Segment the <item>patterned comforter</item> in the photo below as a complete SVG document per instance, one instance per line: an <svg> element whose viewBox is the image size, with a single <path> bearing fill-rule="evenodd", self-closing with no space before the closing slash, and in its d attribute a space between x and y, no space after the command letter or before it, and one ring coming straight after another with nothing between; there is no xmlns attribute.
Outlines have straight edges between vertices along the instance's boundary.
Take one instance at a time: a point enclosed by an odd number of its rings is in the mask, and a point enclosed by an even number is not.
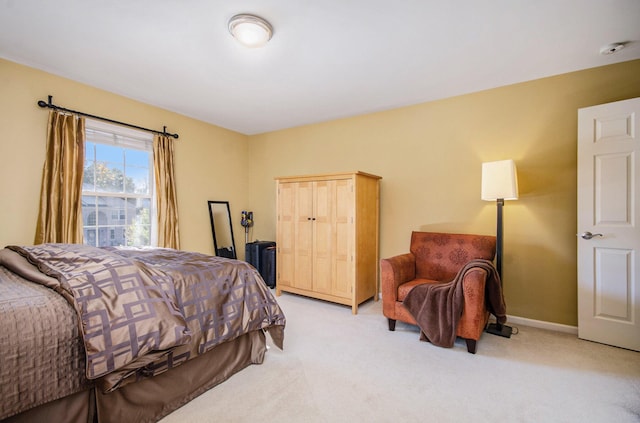
<svg viewBox="0 0 640 423"><path fill-rule="evenodd" d="M256 270L246 262L169 249L152 249L98 248L74 244L45 244L29 247L6 247L22 255L45 276L39 282L53 289L69 301L77 311L86 357L86 378L95 381L104 393L130 382L161 373L213 348L219 344L255 330L268 331L277 347L282 348L285 322L285 316Z"/></svg>

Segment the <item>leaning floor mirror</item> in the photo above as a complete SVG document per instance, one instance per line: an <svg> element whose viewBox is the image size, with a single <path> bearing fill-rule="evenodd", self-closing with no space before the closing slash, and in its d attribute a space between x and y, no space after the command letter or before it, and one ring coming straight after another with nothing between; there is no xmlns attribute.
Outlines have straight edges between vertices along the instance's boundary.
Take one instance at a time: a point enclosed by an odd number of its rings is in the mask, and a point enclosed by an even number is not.
<svg viewBox="0 0 640 423"><path fill-rule="evenodd" d="M215 252L217 256L234 259L237 259L229 203L228 201L208 201L208 206L210 218Z"/></svg>

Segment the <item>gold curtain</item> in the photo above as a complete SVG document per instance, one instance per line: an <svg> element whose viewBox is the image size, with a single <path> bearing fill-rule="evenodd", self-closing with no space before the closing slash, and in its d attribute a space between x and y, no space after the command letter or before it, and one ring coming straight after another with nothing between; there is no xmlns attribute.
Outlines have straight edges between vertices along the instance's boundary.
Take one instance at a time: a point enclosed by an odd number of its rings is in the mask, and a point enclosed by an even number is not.
<svg viewBox="0 0 640 423"><path fill-rule="evenodd" d="M84 153L85 121L81 117L62 113L52 110L49 114L47 136L46 156L43 170L39 212L35 237L35 244L48 243L83 243L83 227L81 201L84 160Z"/></svg>
<svg viewBox="0 0 640 423"><path fill-rule="evenodd" d="M174 161L174 152L173 141L169 136L155 134L153 147L154 155L154 168L156 187L156 197L158 232L158 247L180 249L179 239L177 198L175 182Z"/></svg>

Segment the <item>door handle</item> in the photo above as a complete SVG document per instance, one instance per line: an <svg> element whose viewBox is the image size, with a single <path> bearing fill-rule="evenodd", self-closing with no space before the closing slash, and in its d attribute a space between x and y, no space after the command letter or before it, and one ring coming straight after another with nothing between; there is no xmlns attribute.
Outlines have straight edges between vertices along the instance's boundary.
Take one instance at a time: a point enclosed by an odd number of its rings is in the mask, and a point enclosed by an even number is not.
<svg viewBox="0 0 640 423"><path fill-rule="evenodd" d="M600 236L598 237L603 237L603 234L599 233L593 234L591 232L587 231L579 235L585 240L589 240L595 237Z"/></svg>

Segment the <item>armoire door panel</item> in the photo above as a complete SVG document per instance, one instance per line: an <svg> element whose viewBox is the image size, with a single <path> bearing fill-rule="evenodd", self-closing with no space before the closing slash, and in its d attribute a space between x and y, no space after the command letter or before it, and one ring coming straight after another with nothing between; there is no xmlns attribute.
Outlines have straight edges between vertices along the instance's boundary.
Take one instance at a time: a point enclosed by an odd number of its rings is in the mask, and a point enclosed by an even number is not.
<svg viewBox="0 0 640 423"><path fill-rule="evenodd" d="M353 183L351 179L336 181L335 210L335 219L333 227L335 236L334 252L334 260L335 266L333 284L332 288L335 295L341 296L347 298L351 297L353 290L352 286L354 278L353 271L353 241L354 235L353 196Z"/></svg>
<svg viewBox="0 0 640 423"><path fill-rule="evenodd" d="M332 285L333 271L332 267L333 261L334 242L333 238L333 222L335 218L334 200L335 194L335 181L322 181L315 183L315 192L314 215L313 226L314 224L314 282L313 287L315 291L329 294L332 290Z"/></svg>
<svg viewBox="0 0 640 423"><path fill-rule="evenodd" d="M302 289L312 289L313 265L313 184L309 182L296 183L296 193L295 232L294 236L295 242L293 286Z"/></svg>
<svg viewBox="0 0 640 423"><path fill-rule="evenodd" d="M279 241L277 244L277 264L276 268L279 273L278 280L281 285L285 285L292 286L293 282L295 257L295 229L296 223L295 219L296 199L295 184L287 183L289 184L281 184L278 188L278 204L277 227L277 238Z"/></svg>

